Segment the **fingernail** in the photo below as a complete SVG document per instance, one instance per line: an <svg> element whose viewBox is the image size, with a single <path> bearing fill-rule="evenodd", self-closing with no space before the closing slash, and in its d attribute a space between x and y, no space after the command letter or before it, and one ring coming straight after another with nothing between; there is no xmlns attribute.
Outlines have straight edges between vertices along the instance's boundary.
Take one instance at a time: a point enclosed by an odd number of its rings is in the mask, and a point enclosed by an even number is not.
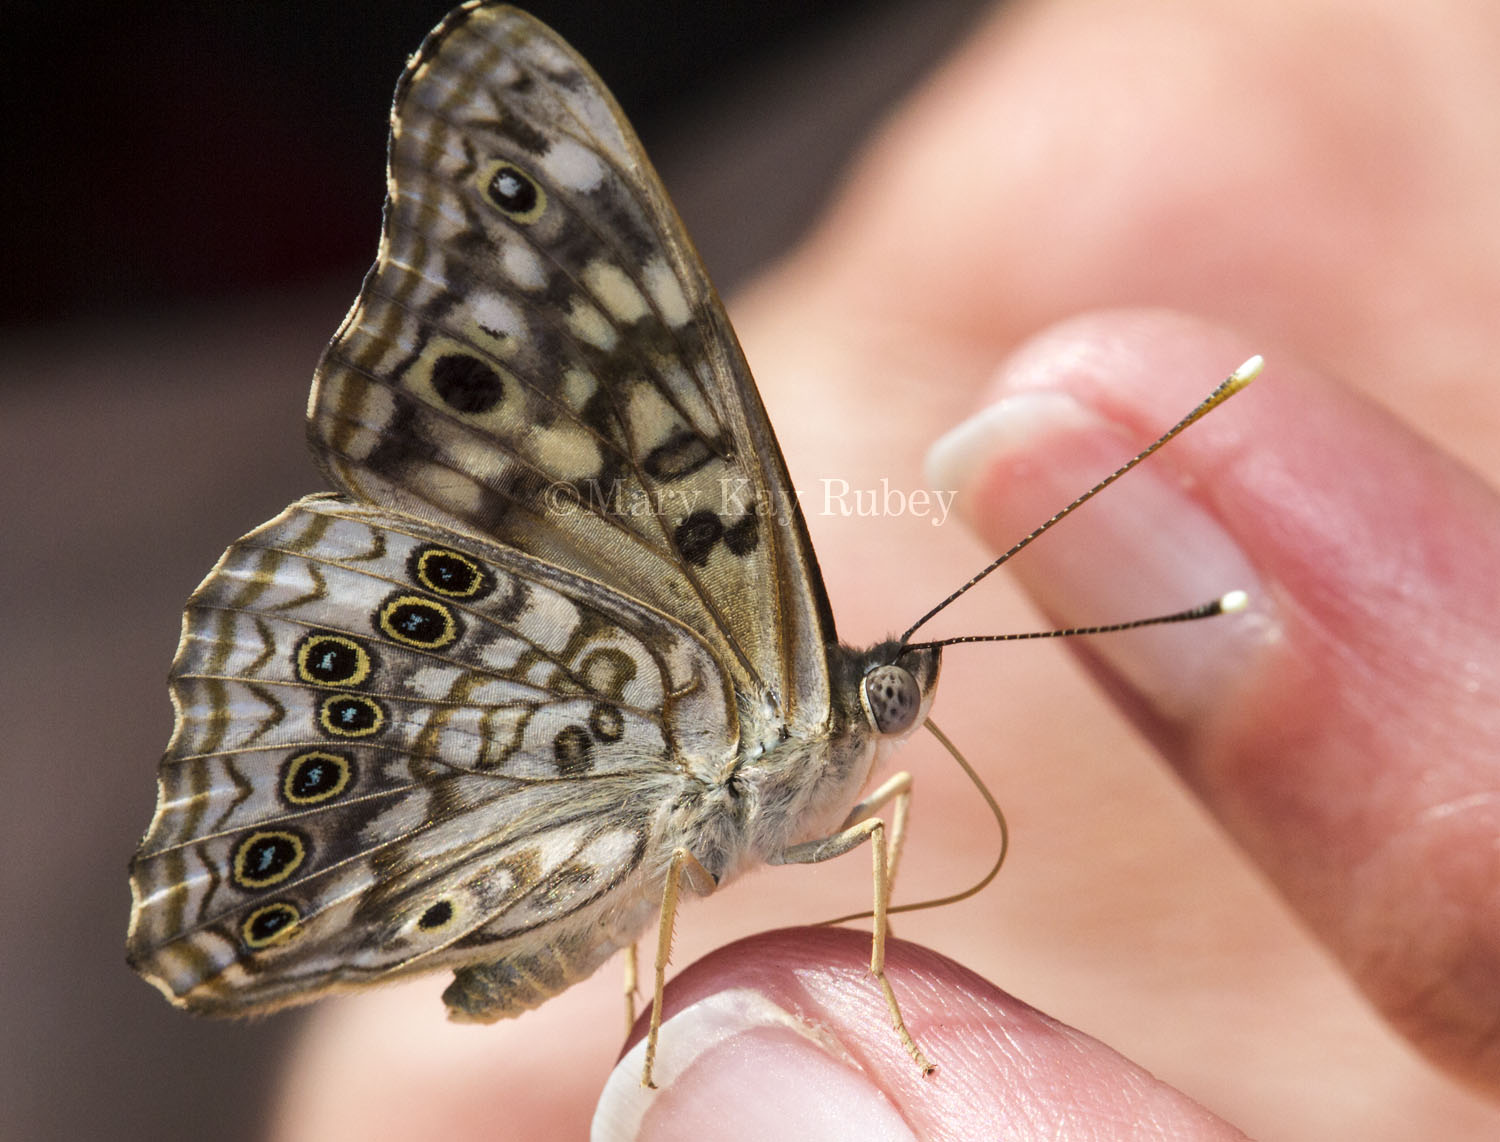
<svg viewBox="0 0 1500 1142"><path fill-rule="evenodd" d="M640 1084L645 1044L640 1041L623 1057L609 1077L596 1109L591 1132L592 1142L670 1142L713 1138L722 1142L785 1137L804 1139L916 1139L892 1103L867 1077L831 1035L792 1014L758 991L732 988L706 997L680 1011L662 1025L654 1076L658 1090L643 1089Z"/></svg>
<svg viewBox="0 0 1500 1142"><path fill-rule="evenodd" d="M1188 492L1181 478L1152 456L1006 564L1054 623L1067 626L1121 622L1185 609L1240 589L1249 595L1249 613L1093 637L1089 651L1118 673L1164 718L1182 722L1203 713L1258 644L1275 635L1268 604L1250 560L1216 518ZM928 477L934 487L958 491L954 510L997 551L1006 549L1132 456L1143 442L1063 390L1026 391L1000 399L940 439L928 454Z"/></svg>

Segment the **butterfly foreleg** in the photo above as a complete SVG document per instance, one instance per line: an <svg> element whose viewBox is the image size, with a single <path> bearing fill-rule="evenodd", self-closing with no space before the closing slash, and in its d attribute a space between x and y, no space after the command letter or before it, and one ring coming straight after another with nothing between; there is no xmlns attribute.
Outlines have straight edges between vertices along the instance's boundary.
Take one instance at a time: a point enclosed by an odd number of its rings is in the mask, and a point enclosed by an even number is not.
<svg viewBox="0 0 1500 1142"><path fill-rule="evenodd" d="M833 835L791 846L769 862L776 864L817 863L843 855L867 841L871 841L874 888L872 947L870 969L884 996L893 1027L904 1048L925 1076L937 1069L925 1056L909 1031L885 971L885 945L893 854L898 857L903 838L910 797L910 775L902 772L894 776L852 810L847 819L854 821ZM882 818L863 816L881 805L894 800L891 825Z"/></svg>
<svg viewBox="0 0 1500 1142"><path fill-rule="evenodd" d="M673 852L664 888L659 922L652 1006L641 1083L643 1087L655 1089L652 1074L661 1026L665 976L672 944L675 916L684 877L697 895L707 895L712 892L716 882L711 874L688 849L678 848Z"/></svg>

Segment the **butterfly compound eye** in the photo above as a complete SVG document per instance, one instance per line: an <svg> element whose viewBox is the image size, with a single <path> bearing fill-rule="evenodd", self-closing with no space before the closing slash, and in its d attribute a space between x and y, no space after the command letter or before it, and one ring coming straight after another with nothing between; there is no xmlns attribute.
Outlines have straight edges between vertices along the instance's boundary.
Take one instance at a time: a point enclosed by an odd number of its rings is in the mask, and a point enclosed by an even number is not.
<svg viewBox="0 0 1500 1142"><path fill-rule="evenodd" d="M884 665L871 670L863 678L863 691L866 708L876 729L883 735L899 734L910 728L917 716L921 705L921 690L916 680L909 671L899 665Z"/></svg>

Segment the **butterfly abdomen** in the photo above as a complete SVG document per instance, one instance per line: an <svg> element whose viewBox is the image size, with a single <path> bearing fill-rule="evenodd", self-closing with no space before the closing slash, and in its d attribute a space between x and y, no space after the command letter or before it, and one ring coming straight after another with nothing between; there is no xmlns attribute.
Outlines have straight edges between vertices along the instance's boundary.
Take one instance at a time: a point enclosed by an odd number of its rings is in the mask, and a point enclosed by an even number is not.
<svg viewBox="0 0 1500 1142"><path fill-rule="evenodd" d="M461 1022L490 1022L519 1015L591 975L621 947L631 944L650 923L656 901L644 895L626 934L619 932L617 925L610 925L608 932L600 919L591 916L582 923L549 932L544 940L532 940L518 945L517 950L504 957L459 968L442 995L451 1019Z"/></svg>

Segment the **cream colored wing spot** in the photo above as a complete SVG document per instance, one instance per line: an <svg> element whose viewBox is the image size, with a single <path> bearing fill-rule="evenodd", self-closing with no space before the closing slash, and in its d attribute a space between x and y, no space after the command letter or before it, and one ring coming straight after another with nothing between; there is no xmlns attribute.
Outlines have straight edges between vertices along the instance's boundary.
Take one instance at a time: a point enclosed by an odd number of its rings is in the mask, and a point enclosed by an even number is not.
<svg viewBox="0 0 1500 1142"><path fill-rule="evenodd" d="M596 438L583 428L557 421L547 428L536 431L525 438L526 453L531 460L557 480L575 482L591 479L599 474L602 464L602 455Z"/></svg>
<svg viewBox="0 0 1500 1142"><path fill-rule="evenodd" d="M583 278L588 288L617 322L627 325L640 321L649 311L647 302L628 275L618 266L610 262L596 260L585 267Z"/></svg>
<svg viewBox="0 0 1500 1142"><path fill-rule="evenodd" d="M563 399L568 406L574 409L581 409L598 389L598 380L593 374L582 368L571 368L564 373L562 391Z"/></svg>
<svg viewBox="0 0 1500 1142"><path fill-rule="evenodd" d="M543 261L531 247L519 241L511 241L506 244L500 254L501 267L510 281L521 288L530 291L540 290L548 284L548 277Z"/></svg>
<svg viewBox="0 0 1500 1142"><path fill-rule="evenodd" d="M529 328L520 308L515 302L496 294L487 292L477 292L469 301L470 312L478 326L494 340L513 352L513 341L529 337ZM504 345L509 340L512 345Z"/></svg>
<svg viewBox="0 0 1500 1142"><path fill-rule="evenodd" d="M465 677L465 670L459 666L436 665L427 665L413 672L404 682L404 689L417 698L433 701L446 700L454 691L455 686Z"/></svg>
<svg viewBox="0 0 1500 1142"><path fill-rule="evenodd" d="M690 321L692 313L677 276L662 258L654 257L645 265L643 275L646 290L651 297L666 324L672 328L682 327Z"/></svg>
<svg viewBox="0 0 1500 1142"><path fill-rule="evenodd" d="M551 146L539 160L539 164L554 183L574 192L585 193L596 189L603 181L607 173L607 168L596 153L574 140L567 138L559 138L552 141Z"/></svg>
<svg viewBox="0 0 1500 1142"><path fill-rule="evenodd" d="M582 299L573 299L566 319L569 329L583 342L606 351L612 351L618 344L618 333L600 310Z"/></svg>

